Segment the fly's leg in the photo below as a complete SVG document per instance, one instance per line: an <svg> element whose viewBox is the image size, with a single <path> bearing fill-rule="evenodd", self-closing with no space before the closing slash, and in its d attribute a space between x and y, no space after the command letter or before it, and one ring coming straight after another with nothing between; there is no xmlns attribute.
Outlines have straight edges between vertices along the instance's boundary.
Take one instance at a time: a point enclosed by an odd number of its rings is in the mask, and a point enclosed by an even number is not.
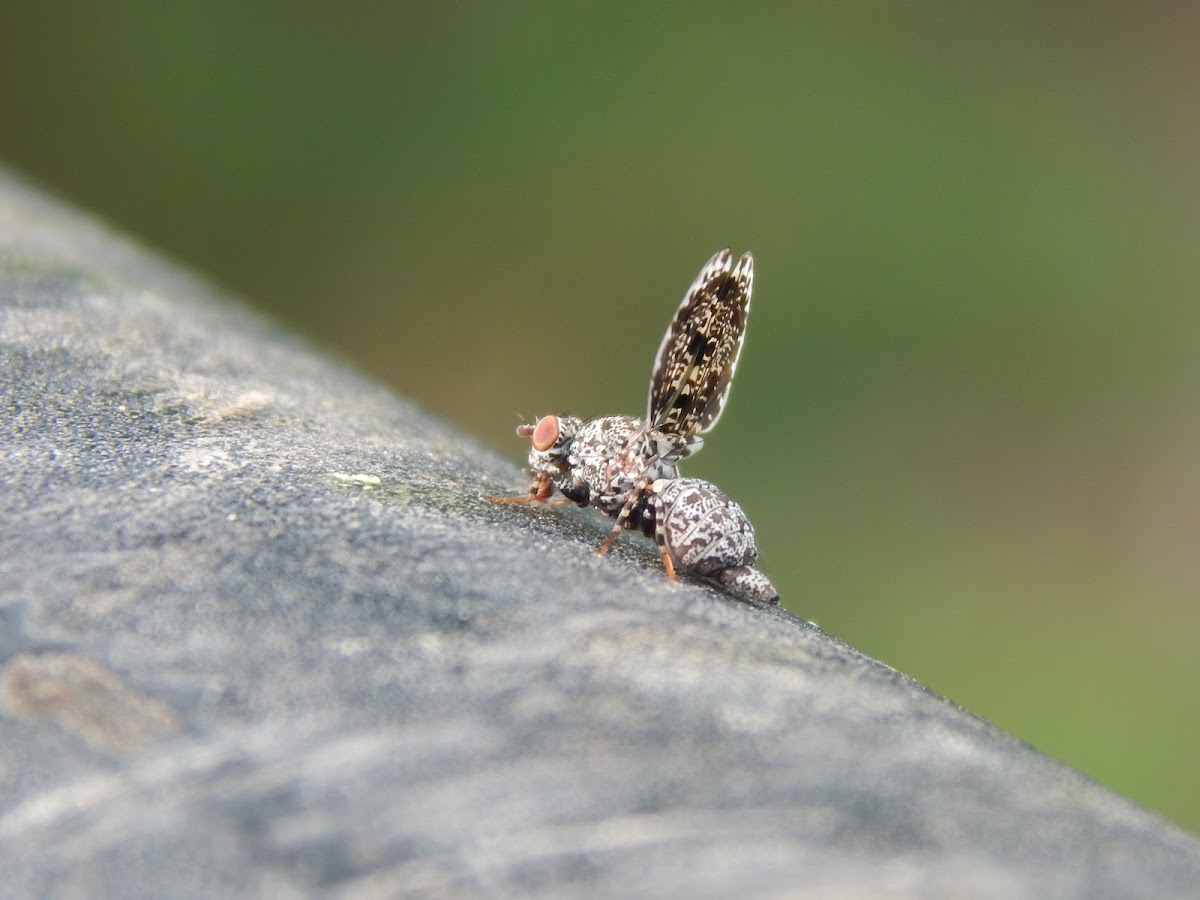
<svg viewBox="0 0 1200 900"><path fill-rule="evenodd" d="M674 581L678 581L673 562L666 542L666 522L665 505L660 495L651 489L651 501L655 523L654 530L654 537L660 553L664 567L669 578Z"/></svg>
<svg viewBox="0 0 1200 900"><path fill-rule="evenodd" d="M493 503L519 504L548 503L549 499L555 488L548 475L539 471L530 487L528 495L515 497L505 496L481 495L481 499ZM551 505L561 505L572 502L569 499L563 498Z"/></svg>
<svg viewBox="0 0 1200 900"><path fill-rule="evenodd" d="M648 475L640 479L629 493L622 507L617 516L615 524L610 534L597 551L596 556L602 556L608 551L622 530L626 528L629 517L640 499L646 491L652 480L652 476Z"/></svg>

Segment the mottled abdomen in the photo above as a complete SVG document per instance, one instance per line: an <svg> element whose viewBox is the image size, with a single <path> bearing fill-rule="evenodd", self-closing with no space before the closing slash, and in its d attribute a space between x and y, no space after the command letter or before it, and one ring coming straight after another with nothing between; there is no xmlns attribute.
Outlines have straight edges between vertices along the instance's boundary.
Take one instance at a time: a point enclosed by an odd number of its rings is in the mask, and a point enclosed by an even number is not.
<svg viewBox="0 0 1200 900"><path fill-rule="evenodd" d="M656 480L650 487L654 537L659 545L679 568L695 574L719 580L740 592L763 602L778 603L778 593L768 579L753 566L758 554L753 527L739 505L713 484L693 477Z"/></svg>

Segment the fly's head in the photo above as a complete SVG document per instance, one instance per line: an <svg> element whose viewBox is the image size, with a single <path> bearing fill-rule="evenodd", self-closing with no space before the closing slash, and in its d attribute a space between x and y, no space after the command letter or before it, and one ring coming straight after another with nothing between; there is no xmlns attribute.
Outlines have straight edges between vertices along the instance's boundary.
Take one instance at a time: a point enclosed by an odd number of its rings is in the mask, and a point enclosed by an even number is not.
<svg viewBox="0 0 1200 900"><path fill-rule="evenodd" d="M534 477L529 493L545 498L557 488L568 496L574 482L569 461L569 456L576 436L582 424L578 417L547 415L542 417L533 425L523 424L516 429L518 435L529 439L531 444L528 457L529 471Z"/></svg>
<svg viewBox="0 0 1200 900"><path fill-rule="evenodd" d="M578 418L570 416L545 415L532 425L524 424L517 428L517 434L530 440L531 445L528 458L530 471L535 474L544 473L548 476L556 479L566 470L573 441L582 423Z"/></svg>

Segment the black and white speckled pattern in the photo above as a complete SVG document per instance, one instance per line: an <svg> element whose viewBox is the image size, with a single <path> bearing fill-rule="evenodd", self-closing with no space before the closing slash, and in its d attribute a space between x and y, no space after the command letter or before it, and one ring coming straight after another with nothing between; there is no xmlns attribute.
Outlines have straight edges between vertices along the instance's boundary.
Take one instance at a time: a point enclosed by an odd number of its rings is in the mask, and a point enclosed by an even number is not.
<svg viewBox="0 0 1200 900"><path fill-rule="evenodd" d="M648 438L642 420L632 416L611 416L591 420L581 427L571 447L569 465L571 475L588 486L591 504L609 515L618 515L640 483L679 476L675 459L660 457L647 443Z"/></svg>
<svg viewBox="0 0 1200 900"><path fill-rule="evenodd" d="M743 344L752 291L753 257L747 252L733 266L731 250L724 248L708 261L688 290L662 340L653 369L648 404L647 420L653 430L687 440L712 428L721 416Z"/></svg>
<svg viewBox="0 0 1200 900"><path fill-rule="evenodd" d="M740 506L712 483L694 478L659 479L650 486L653 532L659 547L670 556L677 567L694 574L717 579L739 592L763 602L777 603L780 596L768 579L753 566L758 554L753 527Z"/></svg>
<svg viewBox="0 0 1200 900"><path fill-rule="evenodd" d="M711 483L679 477L678 462L703 446L700 435L712 427L722 412L743 343L753 281L753 258L746 252L734 266L731 250L724 248L707 262L685 295L660 344L652 373L646 420L626 415L600 417L584 422L574 416L543 416L535 426L521 425L517 434L531 439L528 468L533 477L527 498L485 498L513 502L546 502L556 490L580 506L593 506L617 521L598 553L604 553L623 529L640 529L658 539L668 573L674 578L672 564L694 574L718 579L743 594L769 603L779 601L773 585L751 565L757 554L751 525L741 508Z"/></svg>

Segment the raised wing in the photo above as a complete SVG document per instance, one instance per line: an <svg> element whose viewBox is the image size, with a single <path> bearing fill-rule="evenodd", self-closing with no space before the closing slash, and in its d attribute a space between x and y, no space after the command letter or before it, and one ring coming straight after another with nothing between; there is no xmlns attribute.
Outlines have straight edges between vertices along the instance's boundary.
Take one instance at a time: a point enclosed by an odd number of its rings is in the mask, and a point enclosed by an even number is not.
<svg viewBox="0 0 1200 900"><path fill-rule="evenodd" d="M749 253L744 254L734 267L730 250L726 248L717 253L705 265L687 292L661 342L652 373L647 420L653 429L686 437L691 437L709 430L720 417L743 344L752 288L753 260Z"/></svg>

